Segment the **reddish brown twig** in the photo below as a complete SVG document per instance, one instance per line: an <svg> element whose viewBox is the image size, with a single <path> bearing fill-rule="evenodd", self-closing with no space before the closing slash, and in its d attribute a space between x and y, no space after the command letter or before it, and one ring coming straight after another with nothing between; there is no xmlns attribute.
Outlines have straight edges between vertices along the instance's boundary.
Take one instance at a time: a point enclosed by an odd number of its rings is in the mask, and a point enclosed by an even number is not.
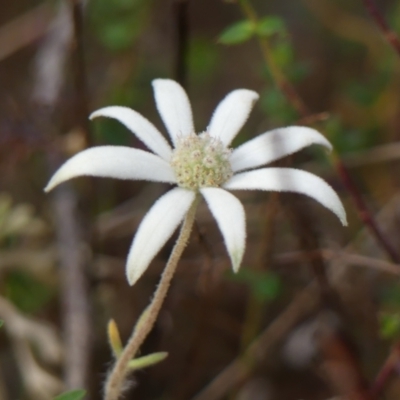
<svg viewBox="0 0 400 400"><path fill-rule="evenodd" d="M383 366L379 372L371 389L371 392L374 397L376 397L380 394L390 378L392 377L396 370L396 367L399 362L400 350L400 342L397 342L393 347L390 353Z"/></svg>
<svg viewBox="0 0 400 400"><path fill-rule="evenodd" d="M352 179L347 169L341 160L336 156L334 161L338 172L344 184L351 195L355 204L357 210L360 218L363 222L369 229L373 235L385 250L394 263L400 264L400 258L398 254L387 240L385 236L381 231L378 225L368 209L362 197Z"/></svg>
<svg viewBox="0 0 400 400"><path fill-rule="evenodd" d="M400 258L397 253L386 239L379 228L374 218L368 208L359 190L353 181L346 167L338 156L334 155L332 159L340 177L352 198L354 204L361 219L368 227L374 236L395 263L400 263ZM309 115L308 109L292 84L287 79L275 62L272 56L268 41L264 38L259 38L260 45L263 57L267 65L276 84L281 90L291 105L296 109L303 120ZM256 23L258 19L257 15L251 4L248 0L241 0L239 3L244 15L250 20ZM363 0L369 4L371 0Z"/></svg>
<svg viewBox="0 0 400 400"><path fill-rule="evenodd" d="M400 42L399 38L396 33L392 30L386 21L384 17L380 12L376 6L373 0L362 0L364 5L379 29L380 29L383 35L388 42L393 48L400 57Z"/></svg>

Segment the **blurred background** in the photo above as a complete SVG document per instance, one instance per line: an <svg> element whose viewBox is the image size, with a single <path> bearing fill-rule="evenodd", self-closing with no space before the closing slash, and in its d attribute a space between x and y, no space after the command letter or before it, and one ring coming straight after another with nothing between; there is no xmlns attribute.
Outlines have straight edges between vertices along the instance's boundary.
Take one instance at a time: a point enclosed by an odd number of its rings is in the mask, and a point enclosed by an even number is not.
<svg viewBox="0 0 400 400"><path fill-rule="evenodd" d="M83 178L64 184L48 196L42 191L50 176L65 159L88 146L109 144L144 147L129 131L113 120L87 121L91 111L107 105L126 105L138 111L165 132L155 108L150 81L161 76L178 80L188 91L198 132L205 130L215 105L231 90L244 87L260 93L260 98L234 146L278 126L301 124L319 129L336 147L333 156L315 147L276 163L308 170L326 179L339 194L347 210L349 227L343 229L334 215L310 199L291 194L237 193L247 212L248 240L244 263L239 274L233 275L220 233L208 209L202 203L197 215L197 225L182 259L157 324L141 349L141 355L166 350L168 358L155 366L133 374L126 398L177 400L298 400L399 398L400 270L400 197L399 193L400 121L400 43L395 33L400 31L400 0L283 0L279 1L245 0L144 0L48 1L20 0L3 4L0 19L0 315L0 400L47 400L68 389L86 389L86 399L101 399L101 388L112 359L107 337L107 322L114 318L124 342L152 295L174 243L171 239L136 285L130 288L125 279L125 260L135 230L154 200L169 188L164 184Z"/></svg>

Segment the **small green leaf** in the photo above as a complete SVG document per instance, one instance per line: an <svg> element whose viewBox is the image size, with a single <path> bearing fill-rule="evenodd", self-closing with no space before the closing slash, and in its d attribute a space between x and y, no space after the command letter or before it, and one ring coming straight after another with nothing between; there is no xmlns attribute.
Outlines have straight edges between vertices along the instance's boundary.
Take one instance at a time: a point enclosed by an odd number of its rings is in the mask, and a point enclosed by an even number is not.
<svg viewBox="0 0 400 400"><path fill-rule="evenodd" d="M279 34L283 35L286 34L286 27L284 21L280 18L276 16L268 16L259 20L256 27L256 33L260 36L270 37L275 34Z"/></svg>
<svg viewBox="0 0 400 400"><path fill-rule="evenodd" d="M54 400L82 400L86 394L86 391L81 389L77 389L79 390L73 390L65 392L55 397Z"/></svg>
<svg viewBox="0 0 400 400"><path fill-rule="evenodd" d="M134 359L129 362L128 367L131 370L136 370L145 368L156 364L162 361L168 356L168 352L158 352L149 355Z"/></svg>
<svg viewBox="0 0 400 400"><path fill-rule="evenodd" d="M0 327L2 327L4 323L4 321L2 320L0 320Z"/></svg>
<svg viewBox="0 0 400 400"><path fill-rule="evenodd" d="M225 29L219 37L218 42L222 44L229 45L237 44L242 43L248 40L252 37L256 30L255 25L250 21L241 21L236 23Z"/></svg>

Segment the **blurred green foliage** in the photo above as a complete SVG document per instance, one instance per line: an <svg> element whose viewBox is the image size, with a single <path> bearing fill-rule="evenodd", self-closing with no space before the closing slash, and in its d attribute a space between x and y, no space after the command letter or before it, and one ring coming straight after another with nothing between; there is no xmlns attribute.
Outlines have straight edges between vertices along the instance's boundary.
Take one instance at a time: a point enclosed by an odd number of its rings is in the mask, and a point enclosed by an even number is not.
<svg viewBox="0 0 400 400"><path fill-rule="evenodd" d="M276 35L279 37L283 37L287 36L287 32L285 23L283 19L277 16L266 16L256 22L248 20L239 21L226 28L220 35L218 39L219 43L227 45L233 45L242 43L250 39L255 35L268 38Z"/></svg>
<svg viewBox="0 0 400 400"><path fill-rule="evenodd" d="M380 326L380 334L382 338L387 339L398 339L400 336L400 313L385 313L380 316L379 320Z"/></svg>
<svg viewBox="0 0 400 400"><path fill-rule="evenodd" d="M380 307L381 311L379 317L379 324L380 334L383 338L392 340L400 338L400 286L397 281L382 288L380 298Z"/></svg>
<svg viewBox="0 0 400 400"><path fill-rule="evenodd" d="M90 9L88 13L90 17L92 26L96 35L103 45L112 51L122 51L127 50L132 47L138 37L142 32L147 21L147 16L151 8L152 1L148 0L115 0L111 1L105 0L98 0L89 4Z"/></svg>
<svg viewBox="0 0 400 400"><path fill-rule="evenodd" d="M241 21L234 24L225 29L218 38L218 42L222 44L229 45L233 45L242 43L252 38L256 31L256 27L254 23L250 21L244 20L246 21Z"/></svg>
<svg viewBox="0 0 400 400"><path fill-rule="evenodd" d="M249 268L243 268L239 269L241 270L235 275L230 275L230 279L239 283L247 285L249 289L259 301L264 302L275 300L280 293L282 288L281 281L278 275L270 271L255 271Z"/></svg>
<svg viewBox="0 0 400 400"><path fill-rule="evenodd" d="M279 89L273 86L263 90L260 94L259 106L265 114L270 122L272 126L278 126L282 124L288 124L296 117L296 113L292 106L288 103L285 97Z"/></svg>
<svg viewBox="0 0 400 400"><path fill-rule="evenodd" d="M202 37L193 37L190 41L190 48L188 54L187 66L190 73L190 79L193 85L201 85L216 73L217 71L220 60L220 55L218 51L218 48L213 42Z"/></svg>
<svg viewBox="0 0 400 400"><path fill-rule="evenodd" d="M22 311L29 314L32 314L41 310L55 296L55 289L48 286L36 279L27 272L18 270L14 270L6 274L3 285L4 285L4 295L10 300Z"/></svg>
<svg viewBox="0 0 400 400"><path fill-rule="evenodd" d="M86 392L85 390L81 390L77 389L79 390L73 390L65 392L55 397L53 400L81 400L85 398Z"/></svg>

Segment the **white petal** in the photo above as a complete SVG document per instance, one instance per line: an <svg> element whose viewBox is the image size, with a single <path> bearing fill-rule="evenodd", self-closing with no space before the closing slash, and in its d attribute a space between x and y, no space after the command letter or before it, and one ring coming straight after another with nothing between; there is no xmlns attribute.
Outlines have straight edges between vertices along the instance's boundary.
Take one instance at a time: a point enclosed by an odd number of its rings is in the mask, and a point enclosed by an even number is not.
<svg viewBox="0 0 400 400"><path fill-rule="evenodd" d="M235 175L227 182L222 186L226 189L278 191L283 191L294 192L304 194L313 198L337 215L343 225L347 225L346 214L343 206L335 191L323 180L315 175L305 171L289 168L264 168Z"/></svg>
<svg viewBox="0 0 400 400"><path fill-rule="evenodd" d="M245 224L245 213L241 203L235 196L222 189L221 188L209 188L203 188L200 190L206 201L220 229L224 239L227 250L229 254L234 272L237 272L241 264L245 248L246 229Z"/></svg>
<svg viewBox="0 0 400 400"><path fill-rule="evenodd" d="M260 96L257 93L253 91L245 89L238 89L228 94L218 105L212 117L208 128L208 132L211 136L219 139L227 146L229 145L246 121L254 104Z"/></svg>
<svg viewBox="0 0 400 400"><path fill-rule="evenodd" d="M232 168L234 172L242 170L261 166L298 151L312 144L319 144L331 150L332 146L324 136L314 129L306 127L296 126L275 129L262 134L238 147L233 152L230 159Z"/></svg>
<svg viewBox="0 0 400 400"><path fill-rule="evenodd" d="M167 141L154 125L140 114L133 110L127 107L117 106L110 106L97 110L90 115L90 119L102 116L116 119L123 124L130 130L152 151L167 161L169 162L172 150Z"/></svg>
<svg viewBox="0 0 400 400"><path fill-rule="evenodd" d="M158 110L174 144L176 146L177 138L189 135L194 133L194 131L192 112L190 102L184 89L175 81L167 79L157 79L152 81L156 104Z"/></svg>
<svg viewBox="0 0 400 400"><path fill-rule="evenodd" d="M128 255L126 271L128 281L131 286L136 282L147 268L152 260L174 232L185 216L195 198L195 192L180 188L174 188L159 199L155 203L145 216L139 227Z"/></svg>
<svg viewBox="0 0 400 400"><path fill-rule="evenodd" d="M46 193L59 184L70 179L81 176L86 176L105 177L121 179L144 180L163 182L176 183L175 175L168 163L159 157L151 153L137 149L121 146L101 146L88 149L81 152L71 158L62 165L53 176L45 189Z"/></svg>

